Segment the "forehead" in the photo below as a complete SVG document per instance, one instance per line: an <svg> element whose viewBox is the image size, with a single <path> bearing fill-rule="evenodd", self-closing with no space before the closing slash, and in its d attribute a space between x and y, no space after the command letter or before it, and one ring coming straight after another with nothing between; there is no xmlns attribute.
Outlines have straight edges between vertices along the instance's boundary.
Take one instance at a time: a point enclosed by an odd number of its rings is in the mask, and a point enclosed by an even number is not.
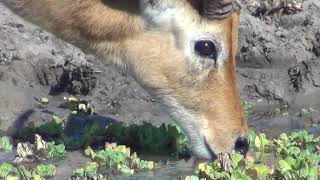
<svg viewBox="0 0 320 180"><path fill-rule="evenodd" d="M225 35L228 28L226 25L226 20L209 20L200 16L199 11L197 6L192 5L192 2L198 2L198 0L141 0L142 11L142 15L144 23L145 28L153 30L158 30L165 31L178 34L182 32L188 32L193 33L196 37L200 34L205 36L206 35L214 34L218 37L221 37Z"/></svg>
<svg viewBox="0 0 320 180"><path fill-rule="evenodd" d="M150 30L161 31L171 35L177 49L183 53L189 63L190 63L195 67L200 68L211 67L212 63L212 59L201 57L196 54L194 48L194 43L199 40L204 39L209 39L215 42L218 52L217 63L221 65L230 58L230 40L232 35L230 29L230 18L222 20L209 20L201 17L198 10L190 3L185 0L173 0L153 1L154 3L150 3L150 1L145 0L143 12L143 16L145 21L145 27Z"/></svg>

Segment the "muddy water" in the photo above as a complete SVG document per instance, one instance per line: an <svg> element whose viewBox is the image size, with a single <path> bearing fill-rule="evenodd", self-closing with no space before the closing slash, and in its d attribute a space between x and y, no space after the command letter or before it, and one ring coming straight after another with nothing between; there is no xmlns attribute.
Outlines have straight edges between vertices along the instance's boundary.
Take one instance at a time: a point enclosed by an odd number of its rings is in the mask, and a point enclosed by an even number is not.
<svg viewBox="0 0 320 180"><path fill-rule="evenodd" d="M279 106L267 105L255 105L249 110L248 121L248 125L256 131L265 133L270 138L274 138L278 137L281 133L290 132L300 130L305 130L312 134L316 136L320 136L320 125L319 127L320 119L320 103L313 105L306 105L306 103L301 101L301 104L290 104L290 110L280 110ZM307 114L302 114L302 109L307 107L312 107L314 111ZM282 114L286 112L289 115L285 116Z"/></svg>
<svg viewBox="0 0 320 180"><path fill-rule="evenodd" d="M113 174L108 176L108 179L125 180L147 180L152 179L171 180L175 179L176 180L182 177L193 174L196 166L196 161L193 159L187 160L180 160L174 159L164 156L145 156L141 159L151 160L155 161L157 164L155 169L146 171L144 170L139 170L136 174L132 175L126 175L122 174L114 175ZM82 168L86 166L90 162L91 162L90 158L86 157L79 151L75 151L71 152L67 152L65 158L59 162L53 163L57 166L57 170L56 175L54 178L56 180L65 180L69 179L72 175L74 170L78 168ZM15 153L4 153L0 152L0 163L5 162L11 163L15 157Z"/></svg>
<svg viewBox="0 0 320 180"><path fill-rule="evenodd" d="M181 160L179 161L168 161L170 162L160 164L160 167L155 168L153 171L143 171L139 172L135 175L126 176L124 175L115 176L115 179L124 180L130 179L131 180L141 180L139 179L146 180L152 179L169 180L176 180L180 178L178 177L183 177L185 176L194 174L194 169L193 161L187 161Z"/></svg>
<svg viewBox="0 0 320 180"><path fill-rule="evenodd" d="M122 174L114 175L109 175L107 179L128 180L147 180L152 179L171 180L175 179L176 180L180 177L190 175L194 173L196 161L193 159L187 160L189 161L173 159L165 156L141 156L142 159L155 161L157 164L155 169L146 171L144 170L139 170L136 174L132 175L126 175ZM66 156L64 160L57 163L57 174L55 177L56 180L61 180L68 179L72 175L74 170L78 168L85 167L92 160L82 155L82 153L78 151L73 152L67 152ZM103 173L105 172L100 172Z"/></svg>
<svg viewBox="0 0 320 180"><path fill-rule="evenodd" d="M9 163L12 162L15 156L15 153L12 152L8 153L0 152L0 163L5 162Z"/></svg>
<svg viewBox="0 0 320 180"><path fill-rule="evenodd" d="M83 168L92 160L89 158L84 156L80 151L76 151L70 152L68 151L66 154L64 159L54 164L57 166L57 172L55 178L57 180L61 180L68 179L73 175L73 171L79 168Z"/></svg>

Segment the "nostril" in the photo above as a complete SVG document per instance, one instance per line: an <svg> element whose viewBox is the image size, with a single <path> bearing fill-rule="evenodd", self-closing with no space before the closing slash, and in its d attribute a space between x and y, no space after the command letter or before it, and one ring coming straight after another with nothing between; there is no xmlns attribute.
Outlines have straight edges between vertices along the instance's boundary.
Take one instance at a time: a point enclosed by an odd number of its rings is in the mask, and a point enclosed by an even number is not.
<svg viewBox="0 0 320 180"><path fill-rule="evenodd" d="M249 143L247 138L245 138L239 137L236 142L235 146L235 150L242 155L246 156L245 155L247 154L249 147Z"/></svg>

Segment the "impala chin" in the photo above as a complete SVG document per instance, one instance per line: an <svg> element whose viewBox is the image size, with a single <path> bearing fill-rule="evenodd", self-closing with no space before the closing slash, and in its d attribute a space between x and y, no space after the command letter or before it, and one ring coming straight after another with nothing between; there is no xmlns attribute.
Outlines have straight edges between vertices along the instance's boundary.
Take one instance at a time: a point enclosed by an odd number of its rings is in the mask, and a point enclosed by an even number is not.
<svg viewBox="0 0 320 180"><path fill-rule="evenodd" d="M223 94L218 95L211 91L210 95L206 95L205 91L201 92L199 97L193 96L191 91L186 90L184 98L174 98L178 95L163 95L161 99L163 103L174 119L181 127L190 140L193 155L199 159L214 160L222 153L228 153L237 152L243 155L246 155L249 143L247 139L248 130L246 121L241 110L240 100L237 96L233 97L226 92Z"/></svg>
<svg viewBox="0 0 320 180"><path fill-rule="evenodd" d="M207 145L205 140L205 136L201 131L202 127L204 127L194 119L199 119L200 115L196 112L193 110L191 110L180 105L175 98L171 97L167 97L163 99L162 98L163 103L170 114L173 118L175 122L180 125L184 132L188 137L190 141L193 154L194 155L198 158L201 159L215 159L217 154L213 151L207 148Z"/></svg>

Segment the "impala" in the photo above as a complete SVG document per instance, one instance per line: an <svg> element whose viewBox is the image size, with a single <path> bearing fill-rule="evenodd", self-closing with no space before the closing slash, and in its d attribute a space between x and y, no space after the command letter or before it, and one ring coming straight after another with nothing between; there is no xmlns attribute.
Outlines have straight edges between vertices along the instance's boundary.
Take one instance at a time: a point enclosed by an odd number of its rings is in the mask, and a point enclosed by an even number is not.
<svg viewBox="0 0 320 180"><path fill-rule="evenodd" d="M238 25L239 15L234 9L234 2L230 0L4 0L6 4L17 13L68 41L77 45L88 48L103 60L112 62L121 68L125 68L147 91L161 102L173 118L182 128L190 139L193 153L196 157L203 159L213 159L219 154L237 151L245 155L248 149L247 135L248 131L246 120L243 114L236 80L235 63L235 56L237 51L238 37Z"/></svg>

